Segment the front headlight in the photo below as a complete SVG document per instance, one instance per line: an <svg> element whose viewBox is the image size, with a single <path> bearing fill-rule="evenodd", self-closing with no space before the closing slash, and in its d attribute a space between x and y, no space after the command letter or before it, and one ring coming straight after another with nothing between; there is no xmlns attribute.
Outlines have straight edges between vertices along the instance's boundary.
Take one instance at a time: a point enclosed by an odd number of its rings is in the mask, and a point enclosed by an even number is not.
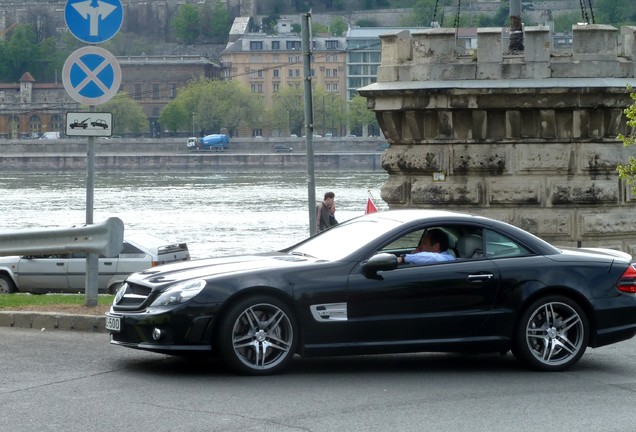
<svg viewBox="0 0 636 432"><path fill-rule="evenodd" d="M183 303L191 299L195 296L200 293L202 289L206 286L206 280L193 280L176 284L165 291L151 304L151 307L174 305Z"/></svg>

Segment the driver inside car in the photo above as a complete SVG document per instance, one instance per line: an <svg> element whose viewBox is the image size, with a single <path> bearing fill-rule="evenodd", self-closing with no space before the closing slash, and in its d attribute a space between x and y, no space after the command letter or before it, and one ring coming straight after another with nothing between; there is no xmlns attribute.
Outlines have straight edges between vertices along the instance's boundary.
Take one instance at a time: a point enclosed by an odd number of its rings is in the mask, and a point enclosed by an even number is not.
<svg viewBox="0 0 636 432"><path fill-rule="evenodd" d="M424 264L448 261L453 261L457 258L449 249L449 242L447 234L440 229L429 229L422 238L419 245L412 253L398 256L398 264Z"/></svg>

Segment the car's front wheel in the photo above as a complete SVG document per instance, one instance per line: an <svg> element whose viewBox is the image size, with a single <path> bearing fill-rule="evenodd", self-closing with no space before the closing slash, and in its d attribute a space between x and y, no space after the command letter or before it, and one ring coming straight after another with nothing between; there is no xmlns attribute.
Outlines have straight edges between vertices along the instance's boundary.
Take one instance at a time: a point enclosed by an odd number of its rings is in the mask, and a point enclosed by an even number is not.
<svg viewBox="0 0 636 432"><path fill-rule="evenodd" d="M292 312L286 304L278 299L268 296L255 296L243 300L232 306L220 323L218 336L219 346L222 358L229 367L239 373L249 375L265 375L277 373L285 368L292 359L296 350L298 338L296 321Z"/></svg>
<svg viewBox="0 0 636 432"><path fill-rule="evenodd" d="M565 296L549 296L537 300L528 306L522 315L516 330L513 352L518 359L532 368L543 371L562 371L574 365L581 357L587 348L589 337L589 326L585 313L577 303Z"/></svg>
<svg viewBox="0 0 636 432"><path fill-rule="evenodd" d="M13 281L9 276L4 274L0 274L0 294L8 294L16 292L16 287Z"/></svg>

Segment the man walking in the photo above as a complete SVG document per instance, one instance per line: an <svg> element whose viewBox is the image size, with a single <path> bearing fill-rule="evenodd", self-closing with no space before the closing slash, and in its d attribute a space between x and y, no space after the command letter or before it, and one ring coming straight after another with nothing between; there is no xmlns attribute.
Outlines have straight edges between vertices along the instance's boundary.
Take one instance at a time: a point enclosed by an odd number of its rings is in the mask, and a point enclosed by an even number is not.
<svg viewBox="0 0 636 432"><path fill-rule="evenodd" d="M335 218L331 217L332 213L331 209L335 206L334 199L335 201L335 196L334 192L326 192L324 195L324 200L317 206L316 211L316 233L319 233L327 229L336 224Z"/></svg>

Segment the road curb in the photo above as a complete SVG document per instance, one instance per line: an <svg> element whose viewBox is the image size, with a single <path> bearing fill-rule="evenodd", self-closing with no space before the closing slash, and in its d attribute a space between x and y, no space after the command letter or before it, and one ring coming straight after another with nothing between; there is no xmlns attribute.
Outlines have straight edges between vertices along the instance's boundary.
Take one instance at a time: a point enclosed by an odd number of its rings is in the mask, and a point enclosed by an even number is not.
<svg viewBox="0 0 636 432"><path fill-rule="evenodd" d="M0 327L30 328L44 330L61 330L74 331L97 332L106 332L105 327L105 316L95 315L84 315L60 313L48 313L24 311L0 311Z"/></svg>

